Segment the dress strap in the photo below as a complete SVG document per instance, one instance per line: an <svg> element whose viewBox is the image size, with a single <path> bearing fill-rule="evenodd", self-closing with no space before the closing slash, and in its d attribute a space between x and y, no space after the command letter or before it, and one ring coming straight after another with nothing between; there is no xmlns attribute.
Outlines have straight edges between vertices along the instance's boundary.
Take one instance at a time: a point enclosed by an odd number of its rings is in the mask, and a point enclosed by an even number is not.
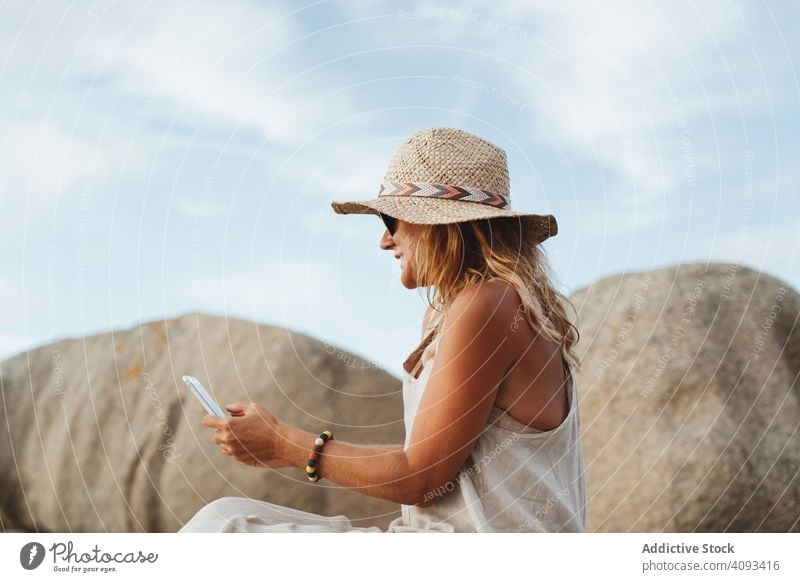
<svg viewBox="0 0 800 582"><path fill-rule="evenodd" d="M421 366L422 366L422 354L432 342L441 327L441 321L439 321L415 349L406 359L403 364L404 369L414 378L418 378Z"/></svg>
<svg viewBox="0 0 800 582"><path fill-rule="evenodd" d="M421 357L426 348L429 346L438 330L434 328L408 357L403 364L404 369L414 378L418 378L419 369L422 365L422 361Z"/></svg>

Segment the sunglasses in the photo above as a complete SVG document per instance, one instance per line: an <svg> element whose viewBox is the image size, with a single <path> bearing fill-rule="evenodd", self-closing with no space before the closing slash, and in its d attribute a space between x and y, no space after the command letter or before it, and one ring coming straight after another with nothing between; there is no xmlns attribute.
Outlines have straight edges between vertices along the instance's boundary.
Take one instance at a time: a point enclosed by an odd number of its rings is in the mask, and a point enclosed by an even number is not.
<svg viewBox="0 0 800 582"><path fill-rule="evenodd" d="M379 213L386 227L390 234L390 235L394 235L397 229L397 219L382 213Z"/></svg>

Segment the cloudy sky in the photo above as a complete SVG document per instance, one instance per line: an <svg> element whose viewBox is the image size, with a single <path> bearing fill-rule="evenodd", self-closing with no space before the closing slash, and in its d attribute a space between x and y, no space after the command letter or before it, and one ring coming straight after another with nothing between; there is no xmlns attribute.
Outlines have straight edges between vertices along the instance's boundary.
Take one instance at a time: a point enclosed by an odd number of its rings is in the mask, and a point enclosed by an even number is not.
<svg viewBox="0 0 800 582"><path fill-rule="evenodd" d="M507 150L515 209L557 215L560 234L545 243L560 288L566 295L604 276L692 261L732 261L774 275L800 289L800 108L798 4L787 2L485 2L234 2L33 2L15 0L0 7L0 235L3 251L0 266L0 359L66 337L79 337L199 311L289 327L359 354L399 376L401 362L419 340L424 295L400 286L398 261L377 246L383 228L377 217L335 215L330 201L373 198L393 151L406 136L427 126L454 126L479 134Z"/></svg>

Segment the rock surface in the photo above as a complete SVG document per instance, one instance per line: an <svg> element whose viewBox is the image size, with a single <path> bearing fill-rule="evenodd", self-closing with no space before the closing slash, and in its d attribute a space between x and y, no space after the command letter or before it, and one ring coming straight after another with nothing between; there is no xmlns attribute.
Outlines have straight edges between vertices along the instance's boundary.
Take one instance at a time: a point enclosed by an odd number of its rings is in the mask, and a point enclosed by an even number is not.
<svg viewBox="0 0 800 582"><path fill-rule="evenodd" d="M243 399L262 402L281 419L314 433L330 427L337 439L350 442L384 444L404 442L401 384L390 374L333 346L281 328L222 317L190 314L178 318L80 339L65 340L15 356L0 365L3 398L0 409L9 426L0 431L0 527L3 531L148 532L174 532L207 502L228 495L257 498L326 515L347 515L355 525L385 525L399 514L399 506L340 487L328 481L309 482L301 468L268 469L249 467L221 454L212 441L212 431L199 423L206 413L180 380L183 374L195 375L222 405Z"/></svg>
<svg viewBox="0 0 800 582"><path fill-rule="evenodd" d="M579 313L581 371L576 375L579 382L582 442L587 470L587 527L590 531L743 532L775 532L800 531L800 321L800 299L796 291L780 280L735 264L681 264L653 271L608 277L574 293L570 298Z"/></svg>

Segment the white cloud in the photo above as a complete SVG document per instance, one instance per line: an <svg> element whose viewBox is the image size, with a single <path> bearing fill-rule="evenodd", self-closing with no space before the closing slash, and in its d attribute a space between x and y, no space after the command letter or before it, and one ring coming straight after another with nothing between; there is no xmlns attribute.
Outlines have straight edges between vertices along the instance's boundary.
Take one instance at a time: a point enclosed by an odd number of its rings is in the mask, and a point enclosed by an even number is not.
<svg viewBox="0 0 800 582"><path fill-rule="evenodd" d="M54 207L60 199L78 189L89 196L96 195L107 180L124 171L135 171L144 167L146 154L139 144L116 139L93 141L83 136L71 135L56 123L26 122L19 125L3 123L0 119L1 134L6 136L2 151L3 170L0 174L0 221L5 229L17 231Z"/></svg>
<svg viewBox="0 0 800 582"><path fill-rule="evenodd" d="M544 21L541 31L542 40L551 48L542 48L535 56L534 67L546 81L546 86L531 83L533 100L541 115L554 126L563 144L591 159L597 159L599 165L617 172L636 188L636 193L657 206L663 203L663 192L682 186L685 162L676 146L680 138L682 118L687 124L690 118L708 104L700 100L687 98L687 92L694 96L700 88L691 67L704 58L700 51L731 39L730 16L725 6L703 6L704 14L697 14L692 6L675 3L655 5L610 3L590 5L569 2L560 6L555 19Z"/></svg>
<svg viewBox="0 0 800 582"><path fill-rule="evenodd" d="M58 197L68 190L80 179L86 177L93 158L91 150L80 142L71 143L68 135L53 125L39 125L26 124L9 126L4 132L6 139L3 145L3 172L0 176L0 189L5 227L18 226L23 216L34 217L55 205Z"/></svg>
<svg viewBox="0 0 800 582"><path fill-rule="evenodd" d="M723 3L704 4L607 2L592 4L576 1L525 3L510 0L480 3L451 15L452 3L420 1L414 8L429 13L445 9L440 26L425 26L423 21L415 33L441 38L446 45L464 46L467 42L494 58L506 73L502 78L511 97L531 110L530 116L544 121L569 158L595 165L606 175L607 191L597 193L609 197L609 208L620 207L630 211L615 214L615 227L641 228L659 221L664 215L665 195L676 190L686 190L688 182L685 173L701 166L708 153L703 151L712 126L692 124L692 120L714 108L721 95L710 78L703 78L717 57L722 60L741 38L731 6ZM680 148L683 128L692 129L689 156L685 158ZM475 79L492 83L490 71L475 68ZM475 98L460 101L466 108L475 105ZM544 135L538 135L543 148L551 147ZM463 21L464 13L475 17ZM636 215L629 209L638 206Z"/></svg>
<svg viewBox="0 0 800 582"><path fill-rule="evenodd" d="M180 5L154 4L137 16L142 20L128 30L127 26L138 7L121 10L116 6L103 17L103 28L95 30L92 44L80 53L81 59L90 69L117 73L125 78L124 90L127 95L138 95L147 100L142 115L160 107L173 115L190 115L195 123L211 121L225 123L233 127L254 127L276 143L288 146L304 143L331 122L330 112L334 105L340 117L353 109L346 94L339 94L320 104L311 105L313 92L304 98L303 88L317 73L297 69L296 50L304 41L304 35L294 27L292 12L282 13L268 4L238 2L232 5L201 1L185 11ZM121 31L125 32L125 43L117 42Z"/></svg>
<svg viewBox="0 0 800 582"><path fill-rule="evenodd" d="M722 99L731 99L708 74L720 59L721 63L743 37L737 26L737 8L726 3L702 4L668 2L639 4L619 1L588 4L577 0L544 2L492 1L472 3L468 8L454 3L423 0L408 8L407 13L418 13L418 18L402 17L393 4L382 5L398 21L398 30L413 30L413 44L431 44L457 50L460 46L470 51L463 57L475 63L471 76L477 81L500 84L516 102L518 118L545 148L553 147L541 127L527 121L542 119L569 159L596 166L606 177L607 190L596 195L607 196L610 209L638 207L635 217L631 211L615 213L615 227L642 228L664 219L665 194L688 188L685 173L701 166L710 153L706 151L712 125L693 123L699 116L707 116ZM477 89L455 91L453 107L466 114L474 113L489 121L485 100ZM681 129L691 128L690 156L685 158L681 149ZM362 4L352 4L351 17L365 10ZM498 100L492 107L508 109L508 103ZM384 33L374 32L377 43ZM530 110L523 116L522 104ZM668 213L675 205L666 203ZM501 76L496 78L493 63ZM726 152L710 152L724 157Z"/></svg>

